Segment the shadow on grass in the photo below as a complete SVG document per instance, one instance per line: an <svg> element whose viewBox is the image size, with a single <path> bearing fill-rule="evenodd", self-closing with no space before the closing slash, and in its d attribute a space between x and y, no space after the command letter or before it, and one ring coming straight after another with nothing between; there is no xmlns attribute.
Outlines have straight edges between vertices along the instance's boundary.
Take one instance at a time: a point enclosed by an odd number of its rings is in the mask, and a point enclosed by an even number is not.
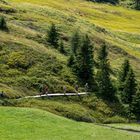
<svg viewBox="0 0 140 140"><path fill-rule="evenodd" d="M120 130L131 132L137 133L140 134L140 130L137 130L129 128L128 129L126 128L118 128L114 126L110 126L102 124L95 124L97 125L110 128Z"/></svg>

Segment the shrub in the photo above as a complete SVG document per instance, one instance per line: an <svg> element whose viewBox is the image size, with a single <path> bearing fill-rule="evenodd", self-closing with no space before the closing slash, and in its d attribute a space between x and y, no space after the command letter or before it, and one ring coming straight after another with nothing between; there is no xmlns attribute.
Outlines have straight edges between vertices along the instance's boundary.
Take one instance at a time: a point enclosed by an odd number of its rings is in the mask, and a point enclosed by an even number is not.
<svg viewBox="0 0 140 140"><path fill-rule="evenodd" d="M8 69L5 73L5 75L11 77L19 76L23 73L17 69Z"/></svg>
<svg viewBox="0 0 140 140"><path fill-rule="evenodd" d="M22 52L13 52L9 55L8 64L9 66L13 68L20 68L25 69L29 68L29 67L31 63L29 56L28 57Z"/></svg>
<svg viewBox="0 0 140 140"><path fill-rule="evenodd" d="M118 4L119 2L119 0L87 0L89 1L98 2L105 3Z"/></svg>
<svg viewBox="0 0 140 140"><path fill-rule="evenodd" d="M0 0L0 3L7 4L9 4L4 0Z"/></svg>
<svg viewBox="0 0 140 140"><path fill-rule="evenodd" d="M0 100L0 106L3 105L4 105L4 101L2 100Z"/></svg>
<svg viewBox="0 0 140 140"><path fill-rule="evenodd" d="M18 85L23 87L30 88L31 88L32 84L31 79L29 77L23 76L24 77L19 77L17 80Z"/></svg>
<svg viewBox="0 0 140 140"><path fill-rule="evenodd" d="M9 13L15 13L16 11L13 7L7 4L7 2L5 2L1 0L0 1L0 12L8 14ZM2 5L1 2L2 1Z"/></svg>
<svg viewBox="0 0 140 140"><path fill-rule="evenodd" d="M108 118L105 120L104 121L105 124L116 123L127 123L128 121L128 120L119 116L115 116Z"/></svg>
<svg viewBox="0 0 140 140"><path fill-rule="evenodd" d="M0 29L3 30L8 30L7 24L5 19L6 18L2 17L0 19Z"/></svg>
<svg viewBox="0 0 140 140"><path fill-rule="evenodd" d="M72 71L70 71L70 69L66 67L64 67L62 71L61 70L60 74L63 80L73 85L75 85L73 84L77 81L76 76L73 75Z"/></svg>

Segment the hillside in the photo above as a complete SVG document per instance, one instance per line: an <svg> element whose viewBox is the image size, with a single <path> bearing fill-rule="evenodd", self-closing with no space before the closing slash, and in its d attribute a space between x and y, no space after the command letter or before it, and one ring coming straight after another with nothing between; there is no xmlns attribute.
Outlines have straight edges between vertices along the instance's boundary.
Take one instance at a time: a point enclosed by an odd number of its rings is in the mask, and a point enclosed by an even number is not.
<svg viewBox="0 0 140 140"><path fill-rule="evenodd" d="M140 119L140 27L140 12L136 6L132 0L116 0L117 3L102 3L104 0L96 2L91 0L13 0L0 0L0 121L0 138L3 140L14 140L19 139L24 140L28 139L41 140L82 140L119 140L136 140L140 139L140 125L137 123ZM55 96L63 94L65 96ZM56 95L51 96L48 93ZM77 93L84 93L82 95ZM112 2L112 0L107 1Z"/></svg>
<svg viewBox="0 0 140 140"><path fill-rule="evenodd" d="M20 1L22 0L11 0L6 3L0 2L1 11L0 15L6 17L7 22L9 30L9 33L0 31L1 51L0 50L1 69L1 73L0 86L6 93L10 93L15 94L11 96L19 95L34 94L38 88L40 83L49 83L50 88L54 92L61 91L61 85L72 85L76 80L69 68L66 65L68 57L63 55L58 51L49 46L45 42L45 38L47 31L49 27L52 22L58 26L61 36L61 38L65 39L65 47L69 55L70 51L70 45L69 41L72 34L78 27L82 33L88 33L92 37L95 44L96 48L104 41L110 45L109 49L111 64L115 71L119 70L118 69L121 64L124 57L129 57L137 74L137 79L140 80L140 72L139 74L140 65L138 65L140 62L140 33L140 14L138 11L130 10L121 7L117 7L103 4L99 4L90 2L86 2L82 0L75 0L67 1L63 0L51 1L47 1L43 0L39 1L35 0L27 1L29 0ZM17 58L24 66L29 65L28 69L24 69L13 67ZM73 91L74 89L69 86L68 90ZM56 83L57 87L54 87L54 83Z"/></svg>
<svg viewBox="0 0 140 140"><path fill-rule="evenodd" d="M79 140L83 139L90 140L94 139L99 140L107 140L105 139L112 140L119 140L117 139L126 140L139 140L140 136L140 135L132 132L123 131L104 127L103 126L99 126L94 124L80 123L57 116L50 113L35 109L23 108L5 108L1 107L0 110L0 135L2 140L20 140L18 139L25 140L29 139L32 140L45 140L43 139L52 140L56 139L59 140L65 140L63 139L72 140Z"/></svg>
<svg viewBox="0 0 140 140"><path fill-rule="evenodd" d="M78 29L83 33L88 33L96 47L95 50L97 50L101 43L105 41L109 44L109 56L112 68L114 69L114 77L117 76L118 69L122 63L125 57L129 58L135 70L138 81L140 81L140 42L140 12L138 11L127 9L117 6L87 2L83 0L69 0L71 1L63 0L23 0L25 1L17 0L7 0L6 2L0 1L0 16L4 16L7 22L9 32L0 31L0 79L0 88L10 97L35 94L39 91L39 85L47 82L52 92L60 92L62 85L66 85L69 92L74 90L72 86L75 82L76 78L66 64L70 53L70 40L74 31ZM57 50L48 45L45 40L47 33L51 23L55 23L59 30L61 37L64 41L66 52L67 50L67 55L63 55ZM14 66L17 60L23 68Z"/></svg>

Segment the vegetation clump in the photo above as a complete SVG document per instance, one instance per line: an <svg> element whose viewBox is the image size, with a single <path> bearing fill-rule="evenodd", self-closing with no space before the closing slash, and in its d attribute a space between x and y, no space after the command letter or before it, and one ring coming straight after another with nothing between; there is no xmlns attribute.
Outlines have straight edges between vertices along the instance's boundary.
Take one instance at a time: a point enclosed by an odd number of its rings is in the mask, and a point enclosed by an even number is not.
<svg viewBox="0 0 140 140"><path fill-rule="evenodd" d="M128 0L130 1L124 0L86 0L89 1L101 3L107 3L115 5L119 5L126 6L130 8L137 9L135 10L140 10L140 0Z"/></svg>
<svg viewBox="0 0 140 140"><path fill-rule="evenodd" d="M8 29L6 21L4 17L0 17L0 30L7 31Z"/></svg>
<svg viewBox="0 0 140 140"><path fill-rule="evenodd" d="M8 64L9 66L13 68L20 68L25 69L29 68L32 62L29 57L28 57L23 53L25 52L13 52L9 55Z"/></svg>
<svg viewBox="0 0 140 140"><path fill-rule="evenodd" d="M119 0L89 0L91 1L98 2L109 3L114 4L118 4L119 2Z"/></svg>

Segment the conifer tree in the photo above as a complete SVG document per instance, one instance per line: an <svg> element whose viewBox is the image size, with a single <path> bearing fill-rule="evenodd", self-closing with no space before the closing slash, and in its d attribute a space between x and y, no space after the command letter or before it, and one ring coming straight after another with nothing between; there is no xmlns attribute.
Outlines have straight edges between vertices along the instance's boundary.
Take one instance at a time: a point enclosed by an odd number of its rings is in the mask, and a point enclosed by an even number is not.
<svg viewBox="0 0 140 140"><path fill-rule="evenodd" d="M64 44L62 40L61 39L60 46L60 52L63 54L67 53L66 52L64 48Z"/></svg>
<svg viewBox="0 0 140 140"><path fill-rule="evenodd" d="M131 112L136 116L137 120L140 120L140 91L138 91L133 97L132 104L131 102L130 108Z"/></svg>
<svg viewBox="0 0 140 140"><path fill-rule="evenodd" d="M136 93L137 89L137 85L134 73L132 68L131 67L129 71L125 82L124 85L123 93L121 94L123 94L122 97L122 101L125 103L130 104L132 101L133 97Z"/></svg>
<svg viewBox="0 0 140 140"><path fill-rule="evenodd" d="M1 17L0 22L0 29L3 30L7 30L8 28L7 29L7 24L4 17Z"/></svg>
<svg viewBox="0 0 140 140"><path fill-rule="evenodd" d="M72 54L71 54L68 60L68 64L66 64L70 67L74 68L76 60L75 61L75 56Z"/></svg>
<svg viewBox="0 0 140 140"><path fill-rule="evenodd" d="M136 9L140 9L140 0L134 0L135 6Z"/></svg>
<svg viewBox="0 0 140 140"><path fill-rule="evenodd" d="M114 4L114 5L119 3L119 0L89 0L91 1L98 2L109 3Z"/></svg>
<svg viewBox="0 0 140 140"><path fill-rule="evenodd" d="M83 37L83 41L78 54L76 58L76 67L75 71L77 74L82 84L88 83L91 89L92 85L93 87L95 83L94 76L94 66L93 51L93 47L88 35L86 35Z"/></svg>
<svg viewBox="0 0 140 140"><path fill-rule="evenodd" d="M100 48L98 57L99 63L99 69L97 73L97 77L99 92L100 96L101 96L105 99L112 101L114 99L115 95L115 90L111 81L110 74L110 66L108 60L108 54L106 45L105 44Z"/></svg>
<svg viewBox="0 0 140 140"><path fill-rule="evenodd" d="M130 69L130 64L128 59L125 59L124 63L122 64L121 71L119 73L119 87L118 87L120 92L122 92L124 88L124 83L128 74L128 73Z"/></svg>
<svg viewBox="0 0 140 140"><path fill-rule="evenodd" d="M77 52L80 47L81 43L81 39L78 31L76 31L72 37L71 43L72 47L72 53L74 53L74 55L77 55Z"/></svg>
<svg viewBox="0 0 140 140"><path fill-rule="evenodd" d="M56 24L52 24L49 31L48 32L48 41L50 44L56 48L58 47L59 34L57 29L55 25Z"/></svg>

